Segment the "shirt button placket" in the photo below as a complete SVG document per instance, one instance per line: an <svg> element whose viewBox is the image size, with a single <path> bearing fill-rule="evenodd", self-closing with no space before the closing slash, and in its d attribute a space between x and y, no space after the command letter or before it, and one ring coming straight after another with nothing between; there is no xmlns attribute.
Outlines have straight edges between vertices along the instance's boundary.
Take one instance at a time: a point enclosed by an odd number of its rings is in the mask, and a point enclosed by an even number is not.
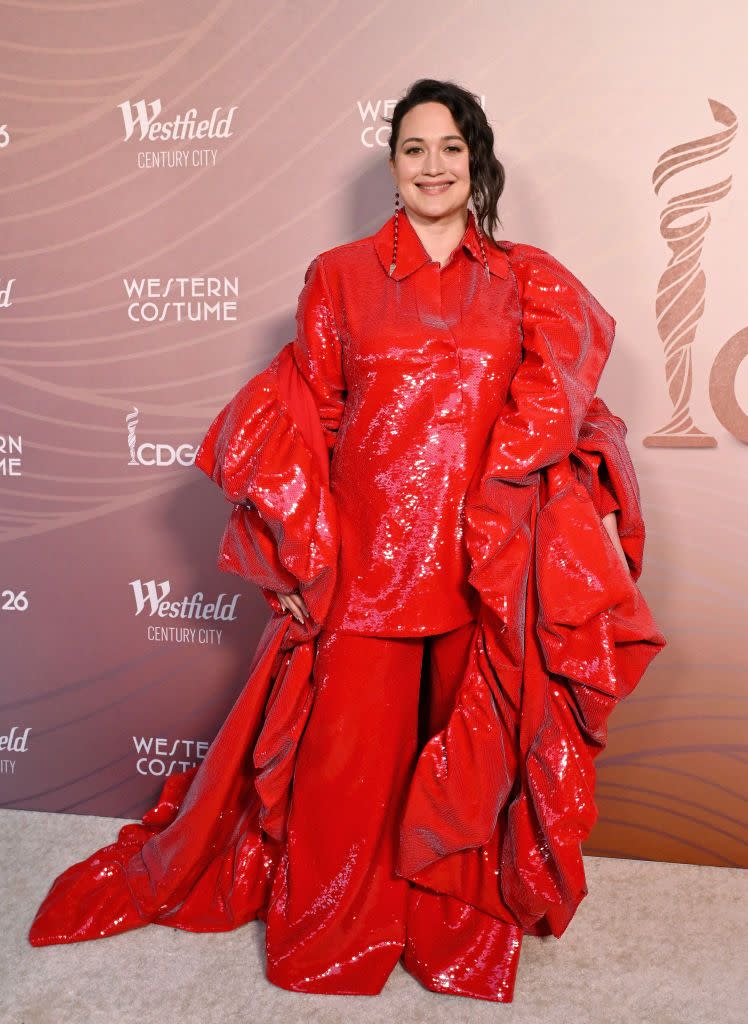
<svg viewBox="0 0 748 1024"><path fill-rule="evenodd" d="M416 273L416 292L421 322L427 331L425 349L431 365L435 420L442 422L457 420L462 416L463 399L461 385L459 358L456 341L444 318L442 304L442 283L443 275L437 262L431 261Z"/></svg>

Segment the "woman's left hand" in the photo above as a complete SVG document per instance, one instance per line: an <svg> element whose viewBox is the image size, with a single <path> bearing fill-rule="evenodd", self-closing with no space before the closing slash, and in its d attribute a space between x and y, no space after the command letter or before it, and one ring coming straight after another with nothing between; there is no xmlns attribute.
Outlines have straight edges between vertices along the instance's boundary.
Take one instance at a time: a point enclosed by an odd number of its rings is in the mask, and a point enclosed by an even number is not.
<svg viewBox="0 0 748 1024"><path fill-rule="evenodd" d="M609 536L617 551L626 570L630 571L627 559L620 540L617 527L617 517L615 511L611 511L602 518L602 522Z"/></svg>

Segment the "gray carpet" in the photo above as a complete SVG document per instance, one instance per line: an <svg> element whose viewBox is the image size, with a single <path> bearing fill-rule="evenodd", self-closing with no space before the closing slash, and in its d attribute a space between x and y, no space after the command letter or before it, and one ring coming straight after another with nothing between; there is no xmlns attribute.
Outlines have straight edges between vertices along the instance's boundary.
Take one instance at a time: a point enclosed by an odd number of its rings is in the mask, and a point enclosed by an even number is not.
<svg viewBox="0 0 748 1024"><path fill-rule="evenodd" d="M123 819L0 810L0 862L4 871L0 1011L1 1024L270 1024L311 1020L320 1024L482 1022L502 1020L516 1024L624 1024L744 1024L748 992L746 922L748 915L748 873L743 870L586 857L589 892L563 938L524 938L513 1004L498 1004L429 992L398 965L379 997L294 994L271 985L264 977L264 923L255 921L230 933L193 934L157 925L96 941L34 949L25 936L36 909L57 873L114 839Z"/></svg>

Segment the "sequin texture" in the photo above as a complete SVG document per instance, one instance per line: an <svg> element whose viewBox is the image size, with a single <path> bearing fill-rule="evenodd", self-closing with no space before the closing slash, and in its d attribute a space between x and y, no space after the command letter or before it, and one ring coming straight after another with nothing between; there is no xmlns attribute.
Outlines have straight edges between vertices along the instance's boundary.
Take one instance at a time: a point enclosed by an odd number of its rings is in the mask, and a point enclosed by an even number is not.
<svg viewBox="0 0 748 1024"><path fill-rule="evenodd" d="M296 341L300 370L308 375L323 416L332 451L331 487L340 516L341 539L338 590L327 620L328 626L368 635L427 635L454 628L475 617L477 596L468 582L468 558L464 540L464 496L521 357L520 313L516 287L505 252L492 247L489 257L490 276L486 277L472 210L463 237L442 267L428 255L405 211L401 211L396 269L388 274L392 254L393 218L374 235L324 252L312 262L300 301L300 331Z"/></svg>

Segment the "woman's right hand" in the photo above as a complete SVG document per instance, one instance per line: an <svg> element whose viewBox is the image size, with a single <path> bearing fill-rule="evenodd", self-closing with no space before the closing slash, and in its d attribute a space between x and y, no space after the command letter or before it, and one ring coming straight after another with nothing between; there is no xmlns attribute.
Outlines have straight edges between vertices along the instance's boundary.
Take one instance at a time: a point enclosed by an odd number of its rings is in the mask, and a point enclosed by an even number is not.
<svg viewBox="0 0 748 1024"><path fill-rule="evenodd" d="M290 594L275 593L283 609L294 615L297 620L303 624L304 620L303 616L309 616L309 612L298 590Z"/></svg>

